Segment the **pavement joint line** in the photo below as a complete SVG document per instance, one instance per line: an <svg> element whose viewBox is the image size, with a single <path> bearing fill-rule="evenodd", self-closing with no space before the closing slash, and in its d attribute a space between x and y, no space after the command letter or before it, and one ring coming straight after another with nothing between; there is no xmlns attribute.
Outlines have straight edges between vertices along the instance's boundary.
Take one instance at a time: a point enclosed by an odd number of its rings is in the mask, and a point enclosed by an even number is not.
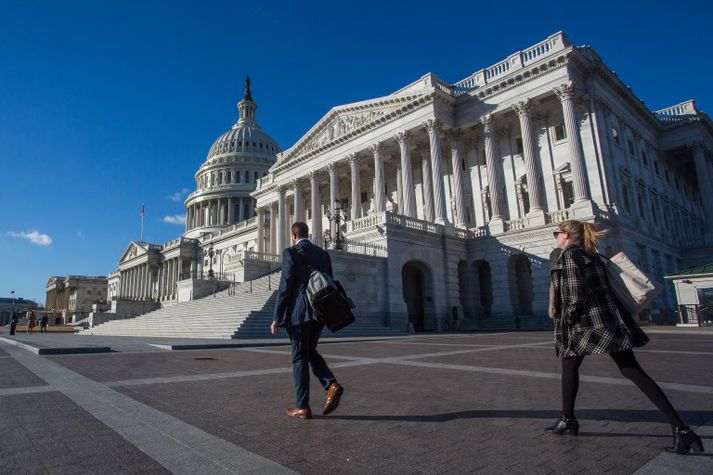
<svg viewBox="0 0 713 475"><path fill-rule="evenodd" d="M50 386L43 385L41 386L20 387L14 388L4 388L0 389L0 397L3 396L25 394L39 393L48 392L53 392L58 390Z"/></svg>
<svg viewBox="0 0 713 475"><path fill-rule="evenodd" d="M9 349L17 361L44 380L52 387L62 392L79 406L130 442L174 474L194 474L199 465L201 474L233 474L250 472L275 473L295 473L286 467L215 436L118 392L104 384L94 381L51 361L33 354Z"/></svg>
<svg viewBox="0 0 713 475"><path fill-rule="evenodd" d="M634 350L636 354L641 353L649 353L672 354L695 355L708 356L713 355L713 352L694 351L678 350L664 350L646 349L642 349L638 348ZM552 348L541 347L534 347L540 349L550 349Z"/></svg>
<svg viewBox="0 0 713 475"><path fill-rule="evenodd" d="M386 359L380 361L380 363L412 366L477 372L495 374L502 374L514 376L520 376L550 379L560 379L562 374L558 373L501 368L485 367L470 365L464 365L440 363L392 359ZM709 386L693 385L663 382L657 384L664 389L696 393L713 394L713 387ZM611 385L634 386L628 379L607 377L580 375L580 381L584 381Z"/></svg>

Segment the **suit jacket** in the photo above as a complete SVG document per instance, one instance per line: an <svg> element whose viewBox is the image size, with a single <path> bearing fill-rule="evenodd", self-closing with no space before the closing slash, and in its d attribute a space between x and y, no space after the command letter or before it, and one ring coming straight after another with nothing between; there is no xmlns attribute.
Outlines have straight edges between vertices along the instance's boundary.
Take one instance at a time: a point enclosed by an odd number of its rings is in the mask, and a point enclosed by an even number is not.
<svg viewBox="0 0 713 475"><path fill-rule="evenodd" d="M310 272L308 268L310 266L315 269L324 272L333 278L331 259L326 251L307 240L303 240L294 246L285 249L282 254L282 271L273 320L280 326L290 327L300 325L310 321L317 320L305 294ZM298 247L301 248L302 256L298 251Z"/></svg>

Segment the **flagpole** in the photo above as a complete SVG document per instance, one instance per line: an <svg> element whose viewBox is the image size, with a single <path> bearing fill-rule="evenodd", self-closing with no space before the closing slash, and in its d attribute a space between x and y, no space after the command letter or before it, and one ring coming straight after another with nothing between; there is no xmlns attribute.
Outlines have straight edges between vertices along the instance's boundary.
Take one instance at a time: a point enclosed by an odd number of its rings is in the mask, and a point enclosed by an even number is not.
<svg viewBox="0 0 713 475"><path fill-rule="evenodd" d="M144 221L145 205L142 204L142 207L140 212L141 220L141 229L140 242L143 242L144 226Z"/></svg>

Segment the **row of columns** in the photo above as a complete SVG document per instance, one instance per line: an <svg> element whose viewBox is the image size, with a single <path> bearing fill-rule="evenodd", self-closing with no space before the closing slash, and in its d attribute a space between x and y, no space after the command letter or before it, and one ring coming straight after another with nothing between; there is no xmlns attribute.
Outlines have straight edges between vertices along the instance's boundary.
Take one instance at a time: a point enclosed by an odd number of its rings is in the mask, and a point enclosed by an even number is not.
<svg viewBox="0 0 713 475"><path fill-rule="evenodd" d="M242 221L251 218L253 214L252 211L254 207L254 199L250 197L238 197L234 198L227 198L203 201L187 207L186 231L200 227L210 226L227 225ZM239 205L237 215L235 212L235 205ZM245 210L246 203L248 206L247 213Z"/></svg>
<svg viewBox="0 0 713 475"><path fill-rule="evenodd" d="M164 261L161 265L157 266L146 263L121 271L120 280L119 298L123 300L149 300L154 298L154 289L158 288L156 297L160 300L172 299L176 298L176 283L182 278L182 274L186 271L183 258L177 257Z"/></svg>
<svg viewBox="0 0 713 475"><path fill-rule="evenodd" d="M423 186L423 218L427 221L445 225L448 220L442 157L441 122L433 118L422 124L429 137L428 147L417 147L416 151L420 155ZM543 225L547 204L542 173L532 119L533 103L528 99L512 106L519 119L530 206L529 215L540 215ZM564 84L553 91L561 102L569 147L575 203L591 201L590 192L575 106L576 92L572 84ZM491 206L490 220L503 223L507 216L507 202L504 176L496 145L495 118L491 113L481 118L486 161L488 190ZM401 214L413 218L417 217L414 180L411 156L410 133L404 130L394 137L399 145L400 160L397 166L397 192ZM464 174L462 167L462 131L455 129L448 132L453 179L455 208L454 222L459 227L467 227L467 211ZM278 199L275 209L271 207L271 214L278 213L271 223L274 234L270 239L272 251L283 249L289 236L285 186L277 187ZM370 146L374 167L373 189L375 213L385 211L386 198L384 183L384 150L382 142ZM349 165L351 180L351 220L361 217L361 188L359 168L360 159L355 153L345 157ZM312 197L313 236L321 236L321 218L320 205L319 187L317 181L317 170L310 173ZM334 202L340 197L336 162L327 166L330 195L329 208L334 213ZM295 220L303 220L303 205L301 181L297 180L292 183L295 199ZM264 252L264 218L258 220L258 234L263 237L258 243L258 251ZM332 223L330 232L336 232Z"/></svg>

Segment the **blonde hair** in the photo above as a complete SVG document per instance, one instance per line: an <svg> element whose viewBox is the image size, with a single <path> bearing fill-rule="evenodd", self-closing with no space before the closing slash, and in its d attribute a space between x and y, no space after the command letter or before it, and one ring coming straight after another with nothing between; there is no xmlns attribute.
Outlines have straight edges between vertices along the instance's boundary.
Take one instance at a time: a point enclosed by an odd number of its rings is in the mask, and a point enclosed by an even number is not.
<svg viewBox="0 0 713 475"><path fill-rule="evenodd" d="M608 234L608 230L597 230L593 224L574 220L569 220L560 223L559 227L560 231L567 233L571 242L581 244L589 251L596 251L598 240Z"/></svg>

